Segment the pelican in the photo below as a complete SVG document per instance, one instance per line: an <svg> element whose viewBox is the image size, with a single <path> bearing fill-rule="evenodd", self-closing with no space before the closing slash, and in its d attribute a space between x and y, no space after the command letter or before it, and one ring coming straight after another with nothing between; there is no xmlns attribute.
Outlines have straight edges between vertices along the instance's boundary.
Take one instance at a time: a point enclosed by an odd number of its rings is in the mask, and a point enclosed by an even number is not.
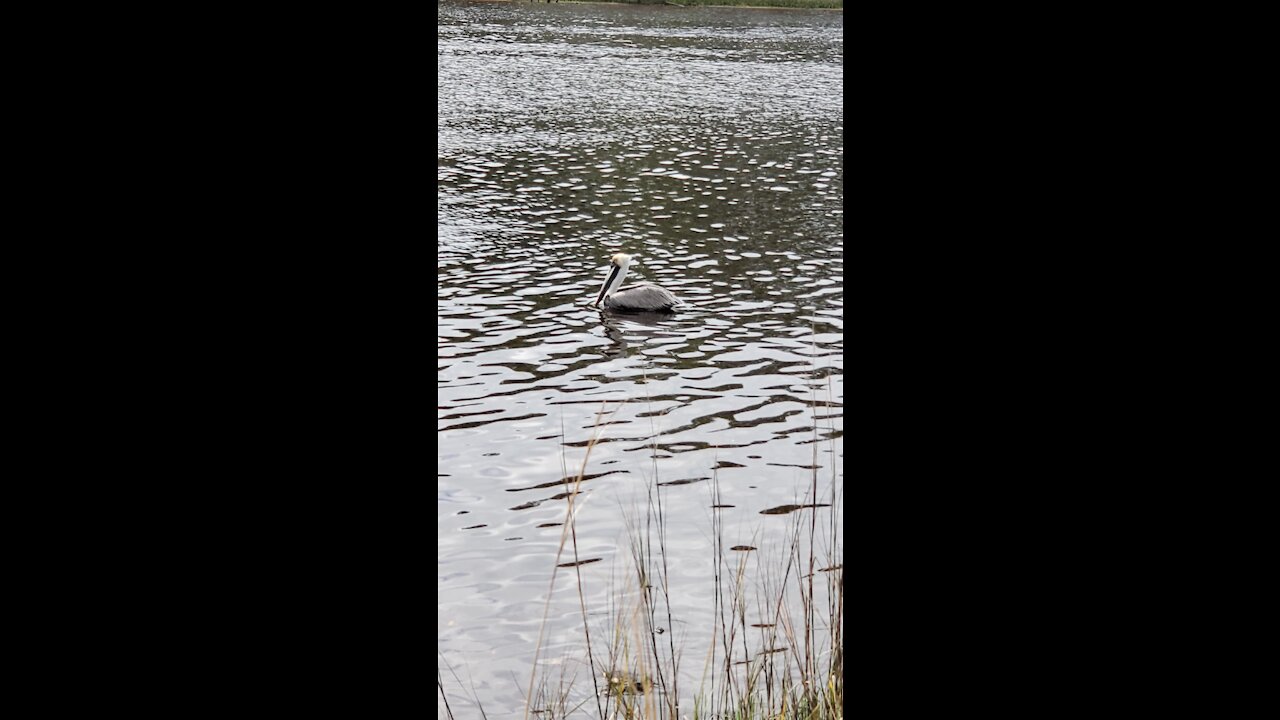
<svg viewBox="0 0 1280 720"><path fill-rule="evenodd" d="M618 311L649 312L671 312L680 301L668 290L649 283L642 283L619 290L619 287L626 276L632 259L630 255L619 253L611 257L611 268L597 299L592 305L599 308L602 302L606 309Z"/></svg>

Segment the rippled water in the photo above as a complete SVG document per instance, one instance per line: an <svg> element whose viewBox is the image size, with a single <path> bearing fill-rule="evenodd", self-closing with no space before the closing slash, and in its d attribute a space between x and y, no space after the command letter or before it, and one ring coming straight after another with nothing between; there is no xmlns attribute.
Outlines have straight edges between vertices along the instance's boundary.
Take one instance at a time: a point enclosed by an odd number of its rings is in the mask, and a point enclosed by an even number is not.
<svg viewBox="0 0 1280 720"><path fill-rule="evenodd" d="M802 499L818 466L821 487L842 486L843 342L843 16L832 12L613 5L458 3L439 4L438 102L438 531L439 649L474 687L491 719L519 709L547 607L543 657L571 651L580 617L568 574L561 575L550 606L545 605L565 513L563 478L577 471L595 426L602 435L588 462L577 529L580 558L601 560L582 569L589 607L607 606L611 578L624 571L624 516L655 482L662 487L674 579L684 587L674 602L681 628L700 627L710 612L710 515L717 512L729 538L764 546L793 516L760 513ZM627 284L650 281L674 291L687 305L673 316L620 316L590 308L615 251L636 256ZM713 475L723 497L711 501Z"/></svg>

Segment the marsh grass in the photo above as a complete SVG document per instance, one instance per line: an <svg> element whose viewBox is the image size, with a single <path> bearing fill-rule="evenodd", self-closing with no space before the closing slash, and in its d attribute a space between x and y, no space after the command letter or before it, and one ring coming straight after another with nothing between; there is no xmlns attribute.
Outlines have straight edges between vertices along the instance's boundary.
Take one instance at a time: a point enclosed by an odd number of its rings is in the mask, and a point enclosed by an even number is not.
<svg viewBox="0 0 1280 720"><path fill-rule="evenodd" d="M529 717L560 719L570 718L684 720L790 718L824 720L843 717L843 572L837 522L818 524L814 509L795 514L781 546L772 551L732 551L717 514L713 514L715 620L711 627L699 629L710 638L699 685L689 698L680 688L682 639L672 616L669 578L658 487L651 484L643 514L627 518L628 552L620 586L614 590L603 631L591 622L584 606L581 627L591 651L587 653L593 682L585 699L578 683L555 682L535 670ZM840 508L837 484L832 482L828 496L833 507ZM718 474L712 475L712 500L721 500Z"/></svg>
<svg viewBox="0 0 1280 720"><path fill-rule="evenodd" d="M600 720L758 720L772 719L829 720L843 717L843 633L844 593L841 532L843 499L837 459L838 429L821 425L818 407L832 407L831 379L827 376L825 404L818 401L815 388L810 403L813 414L813 469L799 505L830 504L829 521L819 524L816 506L793 513L781 542L762 549L730 546L719 512L712 510L714 620L711 627L696 629L707 648L699 683L692 693L681 687L681 663L687 632L673 610L670 561L667 545L667 515L655 461L647 476L643 506L624 514L628 546L620 576L613 576L608 609L595 613L587 604L582 566L573 563L583 644L579 667L590 672L569 671L574 662L540 663L551 600L561 565L578 559L576 519L583 506L577 499L594 448L613 413L601 406L570 492L565 495L565 517L527 690L524 717L542 720L593 718ZM709 490L711 505L723 505L719 473L713 469ZM827 446L831 459L829 477L818 461L820 447ZM453 718L439 673L438 687L448 718Z"/></svg>

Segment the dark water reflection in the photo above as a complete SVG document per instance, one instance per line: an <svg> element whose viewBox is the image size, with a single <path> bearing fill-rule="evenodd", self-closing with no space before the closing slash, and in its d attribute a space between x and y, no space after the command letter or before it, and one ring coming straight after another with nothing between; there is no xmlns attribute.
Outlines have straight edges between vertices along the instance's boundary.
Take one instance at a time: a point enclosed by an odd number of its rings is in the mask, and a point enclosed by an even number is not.
<svg viewBox="0 0 1280 720"><path fill-rule="evenodd" d="M438 266L438 544L440 648L471 671L490 718L520 706L509 672L526 682L564 519L564 478L576 473L595 426L601 429L583 482L578 530L581 559L602 558L581 571L604 580L621 571L622 512L638 489L661 482L672 525L673 574L695 588L681 598L688 623L709 612L707 544L712 511L744 542L763 547L787 519L760 511L800 502L817 466L823 487L844 481L833 469L843 453L843 205L842 14L827 12L600 5L451 3L439 5ZM688 304L675 315L623 315L589 308L615 251L636 255L628 282L655 281ZM552 602L549 645L570 644L575 608ZM713 511L709 488L714 473L726 508ZM587 590L598 600L609 594L603 582Z"/></svg>

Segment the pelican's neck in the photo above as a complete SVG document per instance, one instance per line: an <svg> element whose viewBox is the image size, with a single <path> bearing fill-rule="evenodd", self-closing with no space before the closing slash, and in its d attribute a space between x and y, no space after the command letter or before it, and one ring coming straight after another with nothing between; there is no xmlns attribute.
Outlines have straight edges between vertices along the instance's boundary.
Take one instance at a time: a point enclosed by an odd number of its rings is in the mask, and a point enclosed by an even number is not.
<svg viewBox="0 0 1280 720"><path fill-rule="evenodd" d="M630 261L625 261L619 265L611 265L597 300L595 304L598 305L612 294L617 291L628 272Z"/></svg>
<svg viewBox="0 0 1280 720"><path fill-rule="evenodd" d="M618 273L606 295L610 295L617 291L621 286L629 271L629 266L630 262L629 261L622 264Z"/></svg>

